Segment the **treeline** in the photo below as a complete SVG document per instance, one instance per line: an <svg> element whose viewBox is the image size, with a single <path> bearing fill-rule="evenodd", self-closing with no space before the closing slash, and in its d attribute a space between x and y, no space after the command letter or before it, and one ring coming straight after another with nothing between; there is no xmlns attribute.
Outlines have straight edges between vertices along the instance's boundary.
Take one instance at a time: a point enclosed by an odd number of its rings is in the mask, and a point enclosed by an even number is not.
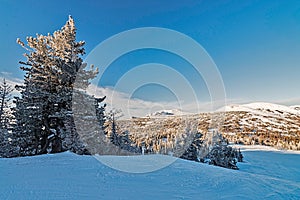
<svg viewBox="0 0 300 200"><path fill-rule="evenodd" d="M273 133L263 132L259 133L247 132L239 132L234 134L230 133L223 133L224 137L229 141L235 144L252 145L259 145L270 146L274 147L278 149L290 150L294 150L299 151L300 149L300 140L298 136L294 136L278 133Z"/></svg>
<svg viewBox="0 0 300 200"><path fill-rule="evenodd" d="M115 132L108 132L108 135L113 136L111 139L117 138L119 149L126 149L133 148L143 154L164 154L198 162L203 162L223 167L234 169L238 169L236 164L243 161L243 156L240 151L229 146L227 141L217 129L210 129L205 132L199 132L197 120L184 117L174 117L160 118L136 118L129 120L120 120L116 122L111 121L110 126L114 126Z"/></svg>
<svg viewBox="0 0 300 200"><path fill-rule="evenodd" d="M247 112L237 112L229 112L225 113L226 117L224 124L220 129L220 131L229 142L237 144L252 145L260 145L271 146L279 149L292 150L300 150L300 132L299 128L300 124L300 116L293 114L279 112L275 113L271 111L267 111L272 115L270 116L257 116Z"/></svg>

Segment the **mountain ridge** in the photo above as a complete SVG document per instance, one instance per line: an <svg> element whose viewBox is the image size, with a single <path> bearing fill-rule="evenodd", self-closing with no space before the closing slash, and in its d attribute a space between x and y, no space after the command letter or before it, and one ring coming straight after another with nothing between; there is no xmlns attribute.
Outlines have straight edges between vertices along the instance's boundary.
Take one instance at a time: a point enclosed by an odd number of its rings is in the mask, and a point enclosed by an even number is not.
<svg viewBox="0 0 300 200"><path fill-rule="evenodd" d="M300 110L297 110L298 106L285 106L273 103L259 102L241 105L227 105L224 109L220 109L215 112L183 115L175 115L159 116L151 115L147 117L137 118L129 120L122 120L120 123L120 127L121 131L129 130L132 134L138 135L142 134L146 136L154 130L162 135L174 135L178 134L178 131L187 128L186 124L188 123L196 127L195 131L205 134L209 133L209 132L212 127L217 129L229 143L251 145L259 145L272 146L279 149L294 150L300 150ZM134 125L134 129L129 129L130 125Z"/></svg>

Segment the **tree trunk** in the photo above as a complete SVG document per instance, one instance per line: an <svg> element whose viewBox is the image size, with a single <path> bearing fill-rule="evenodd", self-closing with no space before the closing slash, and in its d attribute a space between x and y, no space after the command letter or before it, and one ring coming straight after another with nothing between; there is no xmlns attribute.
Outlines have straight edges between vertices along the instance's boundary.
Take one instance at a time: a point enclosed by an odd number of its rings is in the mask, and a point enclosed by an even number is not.
<svg viewBox="0 0 300 200"><path fill-rule="evenodd" d="M52 149L51 153L57 153L62 152L62 144L61 139L57 136L55 136L54 140L52 142Z"/></svg>

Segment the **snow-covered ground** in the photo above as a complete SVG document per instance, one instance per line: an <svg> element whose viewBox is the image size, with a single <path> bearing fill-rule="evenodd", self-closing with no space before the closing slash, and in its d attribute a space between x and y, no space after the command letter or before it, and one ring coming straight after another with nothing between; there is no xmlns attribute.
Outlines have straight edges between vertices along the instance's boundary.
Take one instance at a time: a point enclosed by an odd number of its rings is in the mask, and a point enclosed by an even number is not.
<svg viewBox="0 0 300 200"><path fill-rule="evenodd" d="M179 109L171 109L167 110L163 110L157 111L146 116L151 117L160 117L175 116L189 115L192 113L185 112Z"/></svg>
<svg viewBox="0 0 300 200"><path fill-rule="evenodd" d="M288 154L300 154L300 151L286 150L280 150L270 146L254 145L243 145L233 144L235 145L230 145L237 149L240 148L242 152L249 151L274 151L279 153Z"/></svg>
<svg viewBox="0 0 300 200"><path fill-rule="evenodd" d="M244 149L245 163L239 163L240 170L237 171L179 159L170 165L160 170L149 173L128 173L119 171L112 169L101 163L92 156L80 156L69 152L53 155L44 155L33 157L29 157L9 159L0 159L0 199L121 199L214 199L300 199L300 155L291 152L287 153L277 150L275 151L256 148L250 149ZM144 160L150 160L145 156L139 156L129 162L140 162ZM162 155L157 155L160 160Z"/></svg>
<svg viewBox="0 0 300 200"><path fill-rule="evenodd" d="M248 112L261 113L266 114L266 111L270 112L279 111L286 113L292 113L290 114L300 115L299 106L295 105L296 106L286 106L272 103L260 102L254 102L256 103L252 103L240 105L232 105L224 106L226 107L218 110L220 111L224 111L224 110L228 112L231 111L243 111Z"/></svg>

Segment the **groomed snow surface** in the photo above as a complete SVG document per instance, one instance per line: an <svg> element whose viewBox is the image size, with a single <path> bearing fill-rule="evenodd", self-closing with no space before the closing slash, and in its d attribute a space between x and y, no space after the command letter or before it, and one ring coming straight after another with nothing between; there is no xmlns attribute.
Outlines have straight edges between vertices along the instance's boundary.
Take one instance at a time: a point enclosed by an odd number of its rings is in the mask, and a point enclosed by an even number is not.
<svg viewBox="0 0 300 200"><path fill-rule="evenodd" d="M0 199L105 199L140 199L144 200L149 199L258 199L300 199L300 154L295 154L292 152L274 151L268 149L253 147L242 150L245 157L245 162L238 164L240 170L237 171L179 159L170 165L157 171L149 173L128 173L119 171L112 169L101 163L92 156L81 156L68 152L52 155L45 155L30 157L7 159L0 159L0 173L1 177L0 188ZM130 162L137 162L137 166L143 160L149 160L146 155L136 157L136 159L130 159ZM157 156L161 159L161 155L150 155Z"/></svg>

